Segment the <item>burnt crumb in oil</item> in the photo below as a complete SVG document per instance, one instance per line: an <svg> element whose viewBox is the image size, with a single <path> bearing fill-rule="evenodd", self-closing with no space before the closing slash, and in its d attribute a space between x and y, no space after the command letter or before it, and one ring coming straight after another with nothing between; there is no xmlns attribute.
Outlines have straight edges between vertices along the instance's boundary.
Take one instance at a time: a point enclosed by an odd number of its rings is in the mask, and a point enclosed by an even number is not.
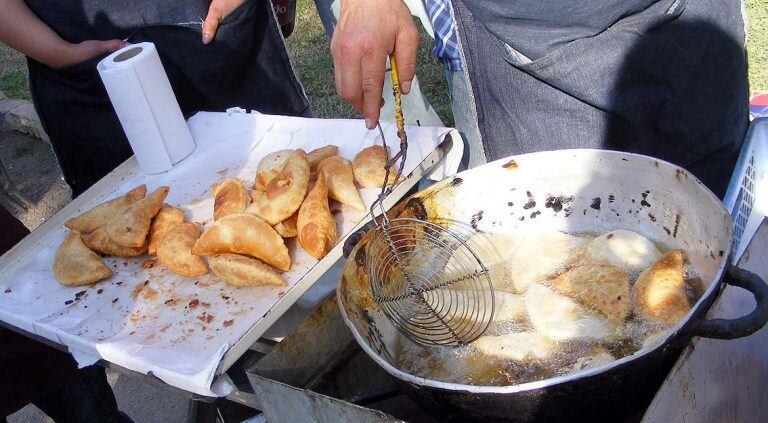
<svg viewBox="0 0 768 423"><path fill-rule="evenodd" d="M471 217L470 224L473 229L477 230L477 224L483 217L483 212L482 210L476 213Z"/></svg>
<svg viewBox="0 0 768 423"><path fill-rule="evenodd" d="M531 192L527 191L526 193L528 198L528 202L522 207L526 210L530 209L536 206L536 202Z"/></svg>
<svg viewBox="0 0 768 423"><path fill-rule="evenodd" d="M652 222L656 222L657 218L652 214L650 212L648 215L649 217Z"/></svg>
<svg viewBox="0 0 768 423"><path fill-rule="evenodd" d="M550 208L556 213L560 212L564 208L564 204L570 203L575 198L572 196L548 196L545 201L545 207Z"/></svg>
<svg viewBox="0 0 768 423"><path fill-rule="evenodd" d="M673 237L676 238L678 231L681 218L681 216L679 212L677 212L675 218L675 225L672 234Z"/></svg>
<svg viewBox="0 0 768 423"><path fill-rule="evenodd" d="M614 194L610 194L608 197L608 201L609 203L613 203L615 200L615 196Z"/></svg>
<svg viewBox="0 0 768 423"><path fill-rule="evenodd" d="M502 166L503 168L508 169L515 169L519 166L518 165L515 160L510 160L510 161Z"/></svg>
<svg viewBox="0 0 768 423"><path fill-rule="evenodd" d="M601 198L599 197L597 197L593 199L591 205L590 203L590 208L594 209L599 211L601 208Z"/></svg>
<svg viewBox="0 0 768 423"><path fill-rule="evenodd" d="M647 190L641 194L642 198L641 203L640 201L641 206L646 207L651 207L651 205L647 200L648 194L651 192Z"/></svg>
<svg viewBox="0 0 768 423"><path fill-rule="evenodd" d="M540 215L541 215L541 211L538 211L538 210L531 213L530 218L533 219Z"/></svg>

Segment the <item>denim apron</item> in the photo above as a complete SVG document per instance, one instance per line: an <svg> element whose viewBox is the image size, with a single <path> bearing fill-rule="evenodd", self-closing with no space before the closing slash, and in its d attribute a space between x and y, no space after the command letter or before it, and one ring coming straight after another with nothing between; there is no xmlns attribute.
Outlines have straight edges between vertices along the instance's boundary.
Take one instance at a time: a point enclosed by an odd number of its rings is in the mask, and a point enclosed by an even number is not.
<svg viewBox="0 0 768 423"><path fill-rule="evenodd" d="M183 114L188 117L198 111L220 111L236 106L271 114L309 115L309 105L305 94L292 69L280 30L268 0L247 1L222 20L213 41L207 45L201 43L201 24L208 11L209 1L192 0L150 1L139 0L115 1L91 0L28 0L28 4L37 16L67 41L75 43L91 39L126 39L133 43L149 41L155 44ZM104 55L62 70L56 70L29 59L30 85L33 99L45 129L50 137L67 182L71 185L75 196L81 193L129 157L132 152L96 70L96 65Z"/></svg>
<svg viewBox="0 0 768 423"><path fill-rule="evenodd" d="M748 124L748 96L743 24L739 0L657 0L578 2L557 2L549 0L453 0L462 53L471 85L484 152L489 161L512 155L538 151L577 148L609 149L640 153L663 159L687 168L720 196L724 194Z"/></svg>

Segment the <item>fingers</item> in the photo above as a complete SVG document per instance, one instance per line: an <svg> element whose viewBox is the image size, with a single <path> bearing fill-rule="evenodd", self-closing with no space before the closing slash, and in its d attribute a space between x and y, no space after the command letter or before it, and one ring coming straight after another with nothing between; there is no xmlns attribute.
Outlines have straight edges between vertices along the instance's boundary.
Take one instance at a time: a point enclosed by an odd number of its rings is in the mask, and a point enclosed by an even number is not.
<svg viewBox="0 0 768 423"><path fill-rule="evenodd" d="M334 35L331 46L334 63L334 75L337 91L340 97L346 101L359 112L363 112L363 94L362 90L361 61L363 54L356 41L348 37L337 31Z"/></svg>
<svg viewBox="0 0 768 423"><path fill-rule="evenodd" d="M393 53L397 66L398 76L403 94L407 94L410 92L411 82L415 74L416 68L416 56L419 40L419 34L412 20L408 20L401 28L397 36Z"/></svg>
<svg viewBox="0 0 768 423"><path fill-rule="evenodd" d="M379 118L380 112L385 71L386 71L386 59L387 55L385 51L376 49L372 41L363 45L363 55L361 65L361 85L363 98L362 111L368 129L374 129Z"/></svg>
<svg viewBox="0 0 768 423"><path fill-rule="evenodd" d="M111 53L124 47L129 44L122 40L115 39L109 40L101 41L99 47L101 53Z"/></svg>
<svg viewBox="0 0 768 423"><path fill-rule="evenodd" d="M114 52L127 45L124 41L115 39L113 40L88 40L75 44L68 44L67 54L62 55L59 61L50 64L53 67L59 69L68 67L80 63L98 56Z"/></svg>
<svg viewBox="0 0 768 423"><path fill-rule="evenodd" d="M202 26L202 40L203 44L209 44L213 39L217 30L218 26L220 22L223 18L223 14L215 4L212 4L209 9L208 13L204 22Z"/></svg>

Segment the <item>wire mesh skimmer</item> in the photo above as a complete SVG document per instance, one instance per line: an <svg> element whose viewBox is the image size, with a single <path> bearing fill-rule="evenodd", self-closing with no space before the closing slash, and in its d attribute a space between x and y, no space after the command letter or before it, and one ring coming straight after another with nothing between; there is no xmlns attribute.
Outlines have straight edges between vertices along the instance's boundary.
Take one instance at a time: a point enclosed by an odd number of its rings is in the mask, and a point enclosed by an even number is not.
<svg viewBox="0 0 768 423"><path fill-rule="evenodd" d="M391 71L395 103L395 116L400 147L399 151L385 163L385 181L392 181L391 186L385 183L377 199L372 205L370 211L374 224L366 249L367 274L370 281L373 298L387 317L404 336L419 344L427 346L459 346L470 342L481 336L491 322L494 311L494 294L488 270L467 242L475 232L471 227L457 222L441 221L430 222L411 218L388 218L383 202L400 182L407 154L407 137L404 130L400 87L394 58L390 55ZM383 130L378 126L384 148L388 150Z"/></svg>

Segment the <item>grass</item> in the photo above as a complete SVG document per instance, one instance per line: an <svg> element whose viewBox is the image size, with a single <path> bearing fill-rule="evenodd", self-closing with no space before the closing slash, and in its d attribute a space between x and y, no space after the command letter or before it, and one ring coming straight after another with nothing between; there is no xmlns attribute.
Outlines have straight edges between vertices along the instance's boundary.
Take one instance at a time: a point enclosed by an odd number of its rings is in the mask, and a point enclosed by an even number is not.
<svg viewBox="0 0 768 423"><path fill-rule="evenodd" d="M288 50L299 77L311 101L313 113L319 117L350 118L361 116L336 95L333 78L333 70L328 41L312 0L299 0L297 6L295 31L287 41ZM745 0L749 27L747 49L749 64L750 91L755 92L759 91L768 92L768 0ZM424 94L430 101L445 124L452 126L453 122L447 88L442 67L431 54L433 40L422 31L421 43L418 53L418 73ZM27 80L26 63L22 55L5 46L0 43L0 89L9 97L14 98L29 99Z"/></svg>
<svg viewBox="0 0 768 423"><path fill-rule="evenodd" d="M32 153L33 146L32 145L32 141L28 140L23 144L21 145L14 146L13 150L13 154L14 158L20 158L28 155Z"/></svg>
<svg viewBox="0 0 768 423"><path fill-rule="evenodd" d="M312 0L299 0L297 4L295 30L287 40L287 47L295 68L311 102L314 115L319 117L350 118L362 117L336 94L333 75L333 64L330 52L330 43ZM452 126L453 120L443 68L431 54L433 40L422 30L420 47L417 54L418 64L417 72L423 92L435 109L442 121Z"/></svg>
<svg viewBox="0 0 768 423"><path fill-rule="evenodd" d="M746 0L746 7L749 31L748 30L747 48L749 71L750 92L768 92L768 0Z"/></svg>
<svg viewBox="0 0 768 423"><path fill-rule="evenodd" d="M0 44L0 91L10 98L29 100L29 93L27 83L27 70L25 57L21 54L1 43Z"/></svg>

